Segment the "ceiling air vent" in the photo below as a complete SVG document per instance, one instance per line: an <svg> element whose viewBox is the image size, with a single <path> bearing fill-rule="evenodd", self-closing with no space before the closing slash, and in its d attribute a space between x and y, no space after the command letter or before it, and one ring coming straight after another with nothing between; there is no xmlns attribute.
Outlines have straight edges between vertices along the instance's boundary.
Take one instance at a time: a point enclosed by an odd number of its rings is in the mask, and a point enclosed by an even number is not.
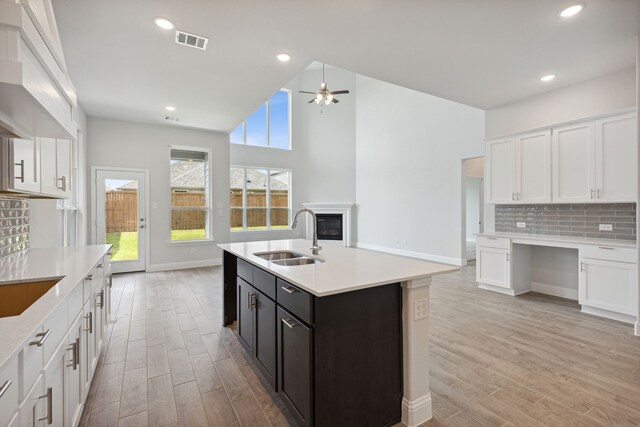
<svg viewBox="0 0 640 427"><path fill-rule="evenodd" d="M203 50L207 50L206 49L208 43L208 39L203 37L192 34L187 33L176 29L176 43L183 45L192 47Z"/></svg>

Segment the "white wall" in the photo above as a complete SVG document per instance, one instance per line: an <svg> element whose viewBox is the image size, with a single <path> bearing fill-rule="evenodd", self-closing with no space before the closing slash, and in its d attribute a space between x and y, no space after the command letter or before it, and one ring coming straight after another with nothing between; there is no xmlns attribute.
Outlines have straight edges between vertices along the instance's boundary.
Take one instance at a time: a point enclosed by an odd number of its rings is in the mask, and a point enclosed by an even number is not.
<svg viewBox="0 0 640 427"><path fill-rule="evenodd" d="M635 87L635 68L633 67L615 73L566 87L487 111L485 117L485 136L490 137L560 123L636 106Z"/></svg>
<svg viewBox="0 0 640 427"><path fill-rule="evenodd" d="M484 155L484 111L362 76L356 76L356 155L357 241L359 246L385 250L430 259L461 264L462 222L462 159Z"/></svg>
<svg viewBox="0 0 640 427"><path fill-rule="evenodd" d="M482 180L480 178L466 177L465 180L466 188L465 192L466 200L466 240L471 241L475 241L475 234L480 233L480 225L479 227L481 203L480 197L481 185Z"/></svg>
<svg viewBox="0 0 640 427"><path fill-rule="evenodd" d="M302 203L353 203L355 199L355 111L356 101L354 73L336 68L326 68L326 79L330 90L349 89L351 94L339 96L339 103L321 107L315 104L307 104L314 95L300 94L299 90L316 91L322 80L322 70L311 70L303 72L284 87L291 90L292 112L292 150L279 150L231 144L230 156L232 165L265 167L290 169L292 173L292 208L293 212L303 207ZM232 241L240 241L282 239L304 237L306 216L296 230L250 231L230 233Z"/></svg>
<svg viewBox="0 0 640 427"><path fill-rule="evenodd" d="M210 265L221 258L221 252L215 244L229 242L229 134L193 130L174 127L151 125L89 117L88 122L89 137L88 152L88 166L106 166L143 169L149 170L149 178L150 184L147 190L151 207L156 202L158 206L147 214L148 238L150 242L150 253L147 261L149 269L175 268L200 265ZM213 202L213 227L212 234L215 242L205 242L190 244L169 243L170 238L169 145L177 145L212 148ZM195 254L189 253L193 247Z"/></svg>

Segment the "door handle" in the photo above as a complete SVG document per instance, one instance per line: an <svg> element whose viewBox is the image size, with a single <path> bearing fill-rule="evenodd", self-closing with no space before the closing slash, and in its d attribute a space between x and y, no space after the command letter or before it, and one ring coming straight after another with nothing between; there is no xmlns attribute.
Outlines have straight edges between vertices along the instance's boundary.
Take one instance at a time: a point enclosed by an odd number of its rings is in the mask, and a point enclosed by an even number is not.
<svg viewBox="0 0 640 427"><path fill-rule="evenodd" d="M17 180L19 179L22 182L20 183L24 183L25 178L24 175L24 160L22 160L18 163L14 163L15 166L19 166L21 169L21 174L18 178L18 176L13 177Z"/></svg>
<svg viewBox="0 0 640 427"><path fill-rule="evenodd" d="M140 226L141 229L144 229L145 227L144 223L143 225L142 223Z"/></svg>
<svg viewBox="0 0 640 427"><path fill-rule="evenodd" d="M52 424L53 422L53 413L52 409L53 399L53 391L51 387L49 387L48 389L47 387L47 392L45 395L39 396L39 399L47 398L47 416L38 419L37 421L42 421L46 420L48 425Z"/></svg>
<svg viewBox="0 0 640 427"><path fill-rule="evenodd" d="M294 322L292 322L292 319L283 319L285 318L281 319L284 324L290 328L295 328L293 327L298 326L298 323Z"/></svg>

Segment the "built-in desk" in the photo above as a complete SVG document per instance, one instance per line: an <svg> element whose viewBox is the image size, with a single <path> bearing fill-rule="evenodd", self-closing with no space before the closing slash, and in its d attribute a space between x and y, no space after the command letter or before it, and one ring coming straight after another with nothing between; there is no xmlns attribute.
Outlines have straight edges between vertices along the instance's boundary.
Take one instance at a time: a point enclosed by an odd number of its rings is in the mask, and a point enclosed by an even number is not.
<svg viewBox="0 0 640 427"><path fill-rule="evenodd" d="M534 291L577 300L580 304L583 312L635 324L638 332L638 306L637 251L636 243L617 240L593 239L511 233L482 233L477 235L477 262L476 279L480 288L514 296L523 293ZM535 252L539 247L561 248L567 251L558 251L550 257L535 257ZM556 276L562 283L551 284L535 280L534 275L549 277L555 271L561 271Z"/></svg>

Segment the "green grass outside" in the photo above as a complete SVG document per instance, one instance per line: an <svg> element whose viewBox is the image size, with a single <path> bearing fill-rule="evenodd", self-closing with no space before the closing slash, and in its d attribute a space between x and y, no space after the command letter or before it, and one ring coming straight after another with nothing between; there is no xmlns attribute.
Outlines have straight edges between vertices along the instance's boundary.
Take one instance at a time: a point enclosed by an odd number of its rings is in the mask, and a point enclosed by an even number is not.
<svg viewBox="0 0 640 427"><path fill-rule="evenodd" d="M137 232L123 232L121 233L108 233L106 236L106 243L113 245L111 252L112 253L111 260L114 261L137 260L138 256L137 250L138 244L138 236ZM196 229L192 230L171 230L171 241L190 240L200 240L206 238L206 233L204 229Z"/></svg>

